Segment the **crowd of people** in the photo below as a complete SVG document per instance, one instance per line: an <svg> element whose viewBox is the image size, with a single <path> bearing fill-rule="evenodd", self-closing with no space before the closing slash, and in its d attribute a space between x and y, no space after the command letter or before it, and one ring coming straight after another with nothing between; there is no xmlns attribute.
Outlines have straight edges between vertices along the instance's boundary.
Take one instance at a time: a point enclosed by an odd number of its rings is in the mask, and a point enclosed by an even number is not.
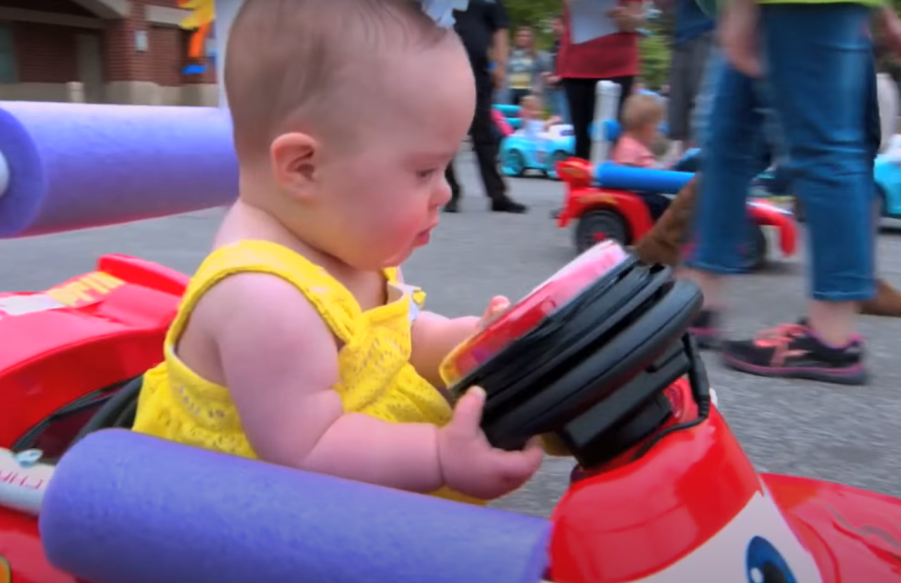
<svg viewBox="0 0 901 583"><path fill-rule="evenodd" d="M701 345L720 348L728 365L755 374L811 378L850 385L866 382L863 343L855 328L859 311L901 317L901 293L875 277L873 163L886 134L894 134L897 113L880 115L871 21L875 21L884 45L901 50L901 22L891 7L878 7L870 1L822 2L732 0L723 14L716 14L716 3L699 3L695 0L655 0L656 6L674 17L671 72L664 100L644 95L639 88L639 33L645 14L643 3L626 0L608 13L618 32L580 43L573 42L571 0L562 0L560 15L553 20L554 43L548 52L536 49L534 30L524 26L515 30L508 48L508 20L502 0L473 0L456 27L470 52L473 67L484 88L483 108L490 108L491 95L507 103L544 102L553 116L573 124L576 157L591 159L590 128L595 112L595 86L604 79L621 87L619 112L623 133L610 156L619 163L641 166L660 165L653 148L660 120L668 120L668 139L680 154L693 145L703 146L702 178L681 192L671 214L681 214L678 229L659 222L650 239L664 235L683 239L690 229L696 241L691 256L675 258L683 276L695 280L705 293L706 305L693 329ZM725 341L719 328L725 300L724 275L739 271L743 231L732 227L742 222L750 180L774 162L787 171L797 198L805 205L810 231L811 290L807 315L795 323L768 330L748 341ZM512 201L497 170L497 144L481 126L491 124L488 114L477 110L471 133L493 211L526 212L524 205ZM445 210L457 211L460 190L453 181L454 198ZM468 16L479 13L491 16L483 21Z"/></svg>
<svg viewBox="0 0 901 583"><path fill-rule="evenodd" d="M490 118L490 106L496 102L520 105L525 98L541 104L550 117L573 125L575 140L574 155L588 159L591 147L590 127L595 113L595 86L602 80L612 81L620 87L620 112L630 96L639 94L644 85L638 80L640 70L639 31L646 17L642 2L626 2L609 13L619 32L580 43L573 42L569 20L569 0L562 1L560 14L551 19L552 45L546 50L539 49L534 27L521 25L510 33L510 22L502 0L473 0L466 11L457 12L455 28L466 45L477 81L479 101L470 133L484 187L493 211L522 213L527 210L525 206L512 200L497 167L496 131ZM665 89L668 99L661 100L670 129L670 138L685 146L690 145L691 113L712 41L714 21L700 10L694 0L658 0L660 6L674 11L676 25L671 78ZM444 211L458 213L461 190L451 164L446 173L454 196Z"/></svg>

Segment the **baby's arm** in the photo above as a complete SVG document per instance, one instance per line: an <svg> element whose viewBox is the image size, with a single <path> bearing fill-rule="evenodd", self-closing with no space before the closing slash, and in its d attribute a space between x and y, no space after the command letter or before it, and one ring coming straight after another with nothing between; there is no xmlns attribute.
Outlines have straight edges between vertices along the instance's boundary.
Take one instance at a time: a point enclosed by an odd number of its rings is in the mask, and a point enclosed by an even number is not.
<svg viewBox="0 0 901 583"><path fill-rule="evenodd" d="M276 464L422 493L435 491L444 484L438 453L438 428L425 423L391 424L363 414L345 413L339 396L332 388L338 380L337 346L336 339L310 303L290 284L277 277L261 274L241 274L227 278L208 292L195 312L195 317L202 317L200 324L214 339L227 386L239 413L243 428L253 449L261 459Z"/></svg>
<svg viewBox="0 0 901 583"><path fill-rule="evenodd" d="M546 130L553 126L562 122L562 117L554 115L550 117L545 121L545 130Z"/></svg>
<svg viewBox="0 0 901 583"><path fill-rule="evenodd" d="M443 388L445 384L439 373L439 368L442 361L454 348L479 330L481 320L477 317L463 317L451 319L431 312L421 312L414 323L412 329L412 352L410 362L420 375L436 387Z"/></svg>
<svg viewBox="0 0 901 583"><path fill-rule="evenodd" d="M480 330L481 322L487 317L491 317L495 311L505 308L508 303L505 298L494 298L489 306L488 310L482 318L467 316L452 319L432 312L422 311L417 317L412 327L411 336L412 351L410 361L418 373L435 387L443 388L445 384L439 373L440 364L455 347ZM402 270L398 268L397 275L398 281L403 282ZM503 300L503 307L497 300Z"/></svg>

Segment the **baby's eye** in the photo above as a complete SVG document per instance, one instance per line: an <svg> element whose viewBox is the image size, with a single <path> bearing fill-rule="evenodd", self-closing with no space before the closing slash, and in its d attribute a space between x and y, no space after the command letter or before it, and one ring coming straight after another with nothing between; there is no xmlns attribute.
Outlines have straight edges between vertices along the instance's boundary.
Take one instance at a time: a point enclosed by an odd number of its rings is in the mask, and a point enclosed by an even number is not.
<svg viewBox="0 0 901 583"><path fill-rule="evenodd" d="M433 176L437 171L437 169L433 169L423 170L417 171L417 176L421 179L425 180Z"/></svg>

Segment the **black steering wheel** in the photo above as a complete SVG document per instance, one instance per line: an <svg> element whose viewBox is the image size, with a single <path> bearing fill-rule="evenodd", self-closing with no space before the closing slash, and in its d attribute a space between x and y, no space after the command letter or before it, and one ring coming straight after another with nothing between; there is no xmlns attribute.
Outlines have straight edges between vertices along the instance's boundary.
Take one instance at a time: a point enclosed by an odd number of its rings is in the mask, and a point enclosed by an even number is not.
<svg viewBox="0 0 901 583"><path fill-rule="evenodd" d="M702 294L694 283L674 280L669 267L641 265L633 254L583 291L579 295L455 383L452 389L458 395L474 384L483 387L487 394L482 426L491 444L503 449L519 449L534 435L554 433L585 469L599 465L623 453L658 430L673 412L663 390L683 375L687 375L702 416L709 414L709 389L705 369L687 327L702 306Z"/></svg>

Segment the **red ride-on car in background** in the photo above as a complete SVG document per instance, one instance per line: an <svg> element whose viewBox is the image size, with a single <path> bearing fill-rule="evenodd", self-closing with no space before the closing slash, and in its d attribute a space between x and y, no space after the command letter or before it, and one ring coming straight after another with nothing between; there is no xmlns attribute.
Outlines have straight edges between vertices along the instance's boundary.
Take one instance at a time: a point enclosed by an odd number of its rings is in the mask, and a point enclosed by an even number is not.
<svg viewBox="0 0 901 583"><path fill-rule="evenodd" d="M88 419L125 384L162 361L165 335L174 317L188 281L188 276L150 262L122 255L108 255L99 260L96 271L75 278L44 292L0 293L0 338L4 339L0 360L0 447L17 452L29 449L40 449L46 458L54 459L63 453Z"/></svg>
<svg viewBox="0 0 901 583"><path fill-rule="evenodd" d="M645 235L665 210L677 191L687 182L691 174L649 169L634 169L635 173L666 173L676 178L671 192L643 192L638 188L625 188L619 180L616 188L603 186L597 179L599 172L587 161L575 157L557 164L558 173L566 188L564 205L557 218L558 227L566 228L575 222L574 241L578 252L582 252L600 241L612 239L623 245L632 245ZM768 241L763 228L768 227L777 229L780 250L785 257L792 256L796 250L797 229L791 213L761 199L751 199L748 203L748 216L751 222L748 239L742 249L744 270L749 271L760 269L766 263L769 251ZM685 175L680 182L679 174Z"/></svg>

